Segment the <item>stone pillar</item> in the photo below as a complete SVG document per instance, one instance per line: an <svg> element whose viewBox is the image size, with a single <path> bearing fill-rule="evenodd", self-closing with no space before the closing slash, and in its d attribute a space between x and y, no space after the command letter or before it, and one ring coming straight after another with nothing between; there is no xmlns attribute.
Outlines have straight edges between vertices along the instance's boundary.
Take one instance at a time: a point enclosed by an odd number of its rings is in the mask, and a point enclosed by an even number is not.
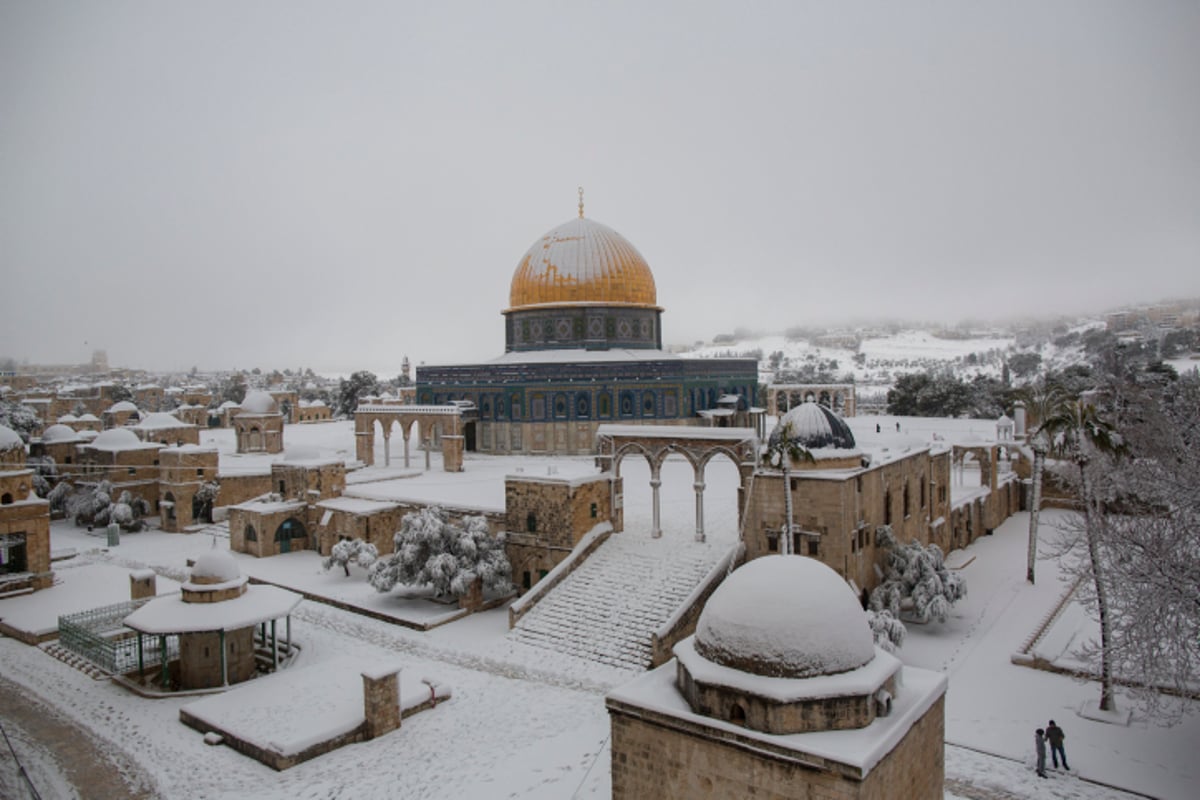
<svg viewBox="0 0 1200 800"><path fill-rule="evenodd" d="M650 485L652 489L652 538L661 538L662 534L660 519L660 490L661 482L659 465L653 465L651 472Z"/></svg>
<svg viewBox="0 0 1200 800"><path fill-rule="evenodd" d="M702 479L697 479L694 483L696 510L696 529L695 540L703 543L706 539L704 528L704 520L703 493L706 485Z"/></svg>
<svg viewBox="0 0 1200 800"><path fill-rule="evenodd" d="M1026 409L1023 401L1018 400L1014 404L1013 412L1014 428L1014 435L1016 439L1023 440L1027 435L1026 426L1027 422L1026 417Z"/></svg>
<svg viewBox="0 0 1200 800"><path fill-rule="evenodd" d="M364 738L369 740L399 728L401 724L401 712L399 702L399 675L401 668L400 664L388 663L373 670L362 672L365 725Z"/></svg>
<svg viewBox="0 0 1200 800"><path fill-rule="evenodd" d="M465 438L460 435L443 435L442 440L443 466L445 472L463 472L463 456L465 444Z"/></svg>
<svg viewBox="0 0 1200 800"><path fill-rule="evenodd" d="M410 451L409 432L405 430L403 438L404 460L404 465L406 469L410 468Z"/></svg>
<svg viewBox="0 0 1200 800"><path fill-rule="evenodd" d="M459 598L459 607L473 612L477 612L482 608L483 602L483 594L482 579L476 578L471 584L466 594Z"/></svg>
<svg viewBox="0 0 1200 800"><path fill-rule="evenodd" d="M147 569L134 570L130 574L130 594L131 600L137 600L156 596L156 574L153 570Z"/></svg>
<svg viewBox="0 0 1200 800"><path fill-rule="evenodd" d="M390 435L385 433L384 438L384 448L385 462L384 466L390 466Z"/></svg>
<svg viewBox="0 0 1200 800"><path fill-rule="evenodd" d="M356 431L356 459L367 466L372 466L374 463L374 434L372 429L365 431Z"/></svg>

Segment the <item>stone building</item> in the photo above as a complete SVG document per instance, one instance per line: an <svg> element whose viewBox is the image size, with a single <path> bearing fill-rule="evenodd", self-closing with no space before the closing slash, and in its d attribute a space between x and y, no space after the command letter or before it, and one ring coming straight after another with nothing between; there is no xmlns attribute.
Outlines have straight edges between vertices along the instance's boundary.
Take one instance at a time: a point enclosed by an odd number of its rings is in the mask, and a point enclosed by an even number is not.
<svg viewBox="0 0 1200 800"><path fill-rule="evenodd" d="M104 429L118 428L139 420L141 415L137 406L129 401L120 401L113 404L102 413L101 417Z"/></svg>
<svg viewBox="0 0 1200 800"><path fill-rule="evenodd" d="M136 678L143 682L157 678L159 691L207 689L239 683L254 677L259 669L256 649L261 648L270 658L262 661L269 671L278 667L281 659L292 653L290 615L302 600L302 595L274 586L250 586L229 552L215 548L198 557L179 595L157 596L125 618L124 625L136 632L139 666ZM178 655L175 665L165 659L160 662L158 675L148 675L144 665L144 636L157 637L160 644L158 653L170 653L168 639L178 639ZM282 655L276 622L283 618L286 624Z"/></svg>
<svg viewBox="0 0 1200 800"><path fill-rule="evenodd" d="M316 530L321 518L318 502L341 496L345 483L345 464L339 461L314 459L288 459L271 465L271 493L267 496L231 506L229 510L230 549L260 557L319 547Z"/></svg>
<svg viewBox="0 0 1200 800"><path fill-rule="evenodd" d="M586 533L601 524L610 523L615 531L621 531L620 509L614 509L613 493L621 494L622 479L606 473L576 478L537 477L518 475L507 475L505 483L505 551L513 570L513 582L527 590L568 555Z"/></svg>
<svg viewBox="0 0 1200 800"><path fill-rule="evenodd" d="M85 438L68 425L60 423L45 428L40 437L30 441L30 456L36 458L52 458L60 475L72 470L75 463L78 445L85 443Z"/></svg>
<svg viewBox="0 0 1200 800"><path fill-rule="evenodd" d="M180 532L195 524L212 522L212 509L215 499L205 499L202 489L207 485L216 484L218 479L218 451L214 448L204 448L197 445L185 445L176 447L167 447L159 451L160 471L160 498L159 507L161 530L169 532Z"/></svg>
<svg viewBox="0 0 1200 800"><path fill-rule="evenodd" d="M172 414L181 421L188 424L194 425L198 428L208 427L209 423L209 410L206 406L190 404L183 404L173 410Z"/></svg>
<svg viewBox="0 0 1200 800"><path fill-rule="evenodd" d="M743 410L754 406L758 375L754 359L685 359L662 350L661 313L653 275L643 256L617 232L584 216L581 201L579 217L553 229L535 242L519 262L512 279L508 308L504 310L506 336L505 355L484 364L416 367L416 403L433 406L453 401L470 401L478 411L478 421L466 427L467 450L498 453L591 453L597 427L604 422L697 425L700 411L716 408L722 395L736 395Z"/></svg>
<svg viewBox="0 0 1200 800"><path fill-rule="evenodd" d="M0 594L11 592L48 588L54 582L50 566L50 514L48 502L37 496L33 489L33 470L26 467L26 455L24 443L16 432L0 424Z"/></svg>
<svg viewBox="0 0 1200 800"><path fill-rule="evenodd" d="M319 399L308 401L303 400L299 401L298 415L299 419L298 421L304 423L329 421L332 417L331 410L328 405Z"/></svg>
<svg viewBox="0 0 1200 800"><path fill-rule="evenodd" d="M273 387L267 391L276 403L287 424L295 424L300 421L299 414L299 396L297 392L287 389Z"/></svg>
<svg viewBox="0 0 1200 800"><path fill-rule="evenodd" d="M283 436L284 416L280 413L278 405L271 395L261 390L255 390L247 393L241 404L241 410L233 417L238 453L252 453L263 452L272 454L283 452Z"/></svg>
<svg viewBox="0 0 1200 800"><path fill-rule="evenodd" d="M105 479L113 485L114 499L126 490L145 501L154 513L158 513L159 495L159 452L164 446L156 442L142 442L129 428L117 428L104 431L91 442L78 445L77 456L79 466L77 482L96 483Z"/></svg>
<svg viewBox="0 0 1200 800"><path fill-rule="evenodd" d="M241 404L231 400L225 400L218 407L210 412L210 418L216 418L216 427L227 428L234 428L233 419L241 410ZM214 424L210 420L210 425Z"/></svg>
<svg viewBox="0 0 1200 800"><path fill-rule="evenodd" d="M165 446L179 446L187 444L199 445L199 430L196 425L185 422L172 414L164 412L156 412L147 415L135 424L128 426L139 439L148 442L157 442Z"/></svg>
<svg viewBox="0 0 1200 800"><path fill-rule="evenodd" d="M673 660L607 695L611 725L612 798L712 799L754 797L803 800L818 798L932 800L944 796L944 695L948 680L939 673L903 666L898 659L874 646L872 633L855 595L840 576L813 558L789 555L760 558L739 568L715 591L698 620L696 633L677 644Z"/></svg>

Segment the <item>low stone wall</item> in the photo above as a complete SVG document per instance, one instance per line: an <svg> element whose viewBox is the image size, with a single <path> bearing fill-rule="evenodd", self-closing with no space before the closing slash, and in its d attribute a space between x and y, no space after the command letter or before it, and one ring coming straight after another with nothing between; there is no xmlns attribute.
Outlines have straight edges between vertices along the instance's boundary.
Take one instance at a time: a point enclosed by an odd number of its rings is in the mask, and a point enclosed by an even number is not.
<svg viewBox="0 0 1200 800"><path fill-rule="evenodd" d="M544 597L585 561L588 556L613 534L611 526L599 529L594 535L590 532L583 537L578 545L556 567L509 607L509 625L510 629Z"/></svg>
<svg viewBox="0 0 1200 800"><path fill-rule="evenodd" d="M675 644L695 632L696 625L707 600L730 572L744 561L745 553L744 545L740 542L731 548L728 554L719 561L683 604L680 610L651 636L651 667L656 667L665 663L672 657Z"/></svg>

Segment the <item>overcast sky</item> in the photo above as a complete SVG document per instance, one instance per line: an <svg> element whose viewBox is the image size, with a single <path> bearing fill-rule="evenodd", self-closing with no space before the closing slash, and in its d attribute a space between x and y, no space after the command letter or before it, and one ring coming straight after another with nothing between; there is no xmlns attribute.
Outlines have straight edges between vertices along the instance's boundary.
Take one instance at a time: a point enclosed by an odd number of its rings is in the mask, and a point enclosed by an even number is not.
<svg viewBox="0 0 1200 800"><path fill-rule="evenodd" d="M655 274L667 343L691 342L741 325L765 329L876 316L934 319L1070 312L1200 293L1200 8L1197 2L614 3L434 2L1 2L0 19L0 354L38 362L82 362L104 347L114 365L162 369L307 367L330 372L366 368L394 376L404 354L428 363L466 362L500 355L510 277L529 245L576 213L576 186L584 185L587 215L621 233L642 252Z"/></svg>

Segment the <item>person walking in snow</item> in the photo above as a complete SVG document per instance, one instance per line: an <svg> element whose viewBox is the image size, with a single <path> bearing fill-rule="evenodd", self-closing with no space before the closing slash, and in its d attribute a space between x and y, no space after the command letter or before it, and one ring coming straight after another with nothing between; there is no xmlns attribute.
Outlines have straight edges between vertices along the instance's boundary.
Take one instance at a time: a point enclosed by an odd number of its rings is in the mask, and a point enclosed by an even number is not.
<svg viewBox="0 0 1200 800"><path fill-rule="evenodd" d="M1065 734L1062 728L1057 725L1054 720L1050 720L1046 733L1046 739L1049 741L1053 766L1057 769L1059 757L1061 757L1063 768L1069 771L1064 746Z"/></svg>
<svg viewBox="0 0 1200 800"><path fill-rule="evenodd" d="M1038 728L1035 733L1036 767L1036 772L1039 777L1046 778L1045 766L1046 756L1046 747L1043 729Z"/></svg>

